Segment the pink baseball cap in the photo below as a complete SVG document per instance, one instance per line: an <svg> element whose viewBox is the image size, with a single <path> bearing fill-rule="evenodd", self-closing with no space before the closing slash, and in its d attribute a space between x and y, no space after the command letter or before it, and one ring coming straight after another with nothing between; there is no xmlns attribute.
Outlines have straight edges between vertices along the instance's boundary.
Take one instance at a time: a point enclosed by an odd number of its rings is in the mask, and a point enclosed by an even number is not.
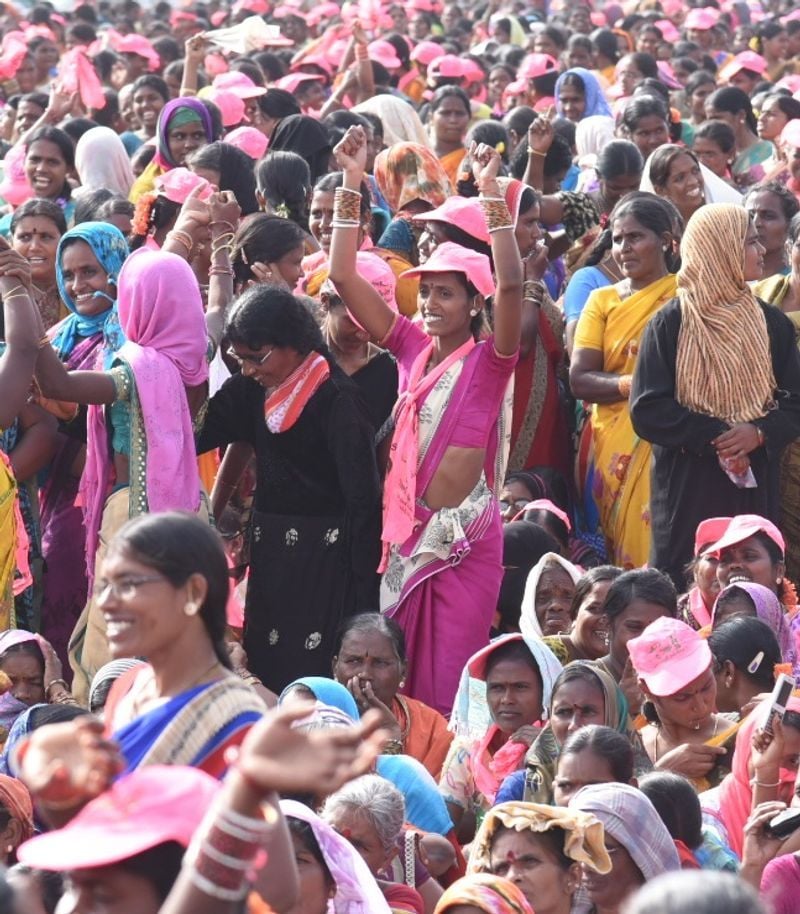
<svg viewBox="0 0 800 914"><path fill-rule="evenodd" d="M256 15L265 15L269 12L270 7L266 0L238 0L233 4L232 11L233 14L237 14L242 11L250 12Z"/></svg>
<svg viewBox="0 0 800 914"><path fill-rule="evenodd" d="M402 66L402 62L399 57L395 48L390 42L383 40L376 40L368 44L368 54L370 59L384 66L389 70L395 69Z"/></svg>
<svg viewBox="0 0 800 914"><path fill-rule="evenodd" d="M467 278L483 297L493 294L495 287L489 258L484 254L470 250L452 242L446 242L437 246L430 258L424 265L403 272L400 277L419 277L425 274L434 273L456 272L465 274Z"/></svg>
<svg viewBox="0 0 800 914"><path fill-rule="evenodd" d="M199 97L207 100L219 107L224 127L233 127L239 125L244 120L248 120L245 115L245 104L241 98L230 91L217 89L212 87L200 91Z"/></svg>
<svg viewBox="0 0 800 914"><path fill-rule="evenodd" d="M487 662L492 653L499 647L507 643L524 640L522 634L517 632L501 636L490 643L470 657L466 666L470 677L483 681L485 679Z"/></svg>
<svg viewBox="0 0 800 914"><path fill-rule="evenodd" d="M482 242L489 244L490 240L486 221L480 204L477 198L466 198L454 195L447 198L442 205L432 210L413 216L412 221L420 223L433 222L441 222L456 226Z"/></svg>
<svg viewBox="0 0 800 914"><path fill-rule="evenodd" d="M694 554L698 556L703 548L715 543L721 538L727 529L732 517L715 517L703 520L698 525L696 530Z"/></svg>
<svg viewBox="0 0 800 914"><path fill-rule="evenodd" d="M745 50L736 55L726 64L721 68L718 74L718 79L722 81L728 81L739 72L744 69L752 71L762 75L767 69L767 63L765 58L753 51Z"/></svg>
<svg viewBox="0 0 800 914"><path fill-rule="evenodd" d="M410 51L410 59L415 62L418 62L425 66L429 65L435 60L440 57L445 56L445 50L441 45L431 41L421 41Z"/></svg>
<svg viewBox="0 0 800 914"><path fill-rule="evenodd" d="M262 132L255 128L248 126L241 126L226 134L223 141L229 144L235 146L240 149L255 160L260 159L265 153L269 143L268 139Z"/></svg>
<svg viewBox="0 0 800 914"><path fill-rule="evenodd" d="M684 25L685 29L698 30L708 30L713 28L717 25L718 19L718 12L709 8L691 9L685 18Z"/></svg>
<svg viewBox="0 0 800 914"><path fill-rule="evenodd" d="M184 167L177 167L155 178L155 191L174 203L183 204L196 187L202 188L199 198L201 200L207 200L214 191L213 187L206 179Z"/></svg>
<svg viewBox="0 0 800 914"><path fill-rule="evenodd" d="M333 75L334 68L327 56L321 53L310 54L303 57L291 65L290 72L304 72L301 68L306 65L311 66L315 66L324 71L329 77Z"/></svg>
<svg viewBox="0 0 800 914"><path fill-rule="evenodd" d="M751 514L742 514L733 517L728 524L725 531L704 554L717 556L726 548L740 543L759 532L763 533L779 547L782 553L786 552L785 541L783 535L776 525L762 516Z"/></svg>
<svg viewBox="0 0 800 914"><path fill-rule="evenodd" d="M780 143L785 146L800 147L800 119L793 119L786 124L781 133L780 138Z"/></svg>
<svg viewBox="0 0 800 914"><path fill-rule="evenodd" d="M667 19L664 19L655 21L655 24L661 31L665 41L669 43L674 43L680 40L680 32L671 20Z"/></svg>
<svg viewBox="0 0 800 914"><path fill-rule="evenodd" d="M444 54L433 61L429 66L428 72L431 77L460 78L464 76L466 72L463 60L455 55L449 54Z"/></svg>
<svg viewBox="0 0 800 914"><path fill-rule="evenodd" d="M214 89L218 89L232 92L240 98L245 100L261 96L267 91L264 87L258 86L245 74L241 72L232 70L226 73L218 75L213 81L212 85Z"/></svg>
<svg viewBox="0 0 800 914"><path fill-rule="evenodd" d="M338 4L330 2L326 2L316 6L306 14L306 21L311 26L317 25L324 20L333 18L341 15L341 10Z"/></svg>
<svg viewBox="0 0 800 914"><path fill-rule="evenodd" d="M517 72L517 77L523 79L530 79L538 77L557 70L558 66L557 60L548 54L538 53L533 53L526 56L522 61Z"/></svg>
<svg viewBox="0 0 800 914"><path fill-rule="evenodd" d="M680 620L669 617L660 617L648 626L639 637L629 640L627 645L632 665L651 693L657 696L672 696L702 675L712 665L712 654L707 642L699 633Z"/></svg>
<svg viewBox="0 0 800 914"><path fill-rule="evenodd" d="M278 88L293 93L304 83L311 81L315 81L324 82L324 76L317 74L301 73L295 72L282 77L273 84Z"/></svg>
<svg viewBox="0 0 800 914"><path fill-rule="evenodd" d="M503 98L509 98L509 97L527 93L529 90L528 80L519 78L508 84L503 92Z"/></svg>
<svg viewBox="0 0 800 914"><path fill-rule="evenodd" d="M144 58L148 61L148 66L151 71L155 70L159 67L161 62L158 54L152 44L143 36L131 33L131 34L118 36L114 43L114 49L117 53L124 54L135 54Z"/></svg>
<svg viewBox="0 0 800 914"><path fill-rule="evenodd" d="M378 255L365 251L359 251L356 256L356 271L360 277L368 281L379 293L387 306L394 312L398 311L396 296L397 279L391 267ZM326 278L319 291L338 296L339 294L333 282ZM364 329L348 307L347 312L354 324L363 330Z"/></svg>
<svg viewBox="0 0 800 914"><path fill-rule="evenodd" d="M464 75L468 83L482 83L486 77L486 73L484 71L476 61L470 58L463 59Z"/></svg>
<svg viewBox="0 0 800 914"><path fill-rule="evenodd" d="M104 793L89 803L64 827L30 839L18 848L17 859L32 867L63 872L107 866L126 860L163 843L175 841L186 848L219 790L219 782L208 774L191 767L154 765L145 766L118 780Z"/></svg>

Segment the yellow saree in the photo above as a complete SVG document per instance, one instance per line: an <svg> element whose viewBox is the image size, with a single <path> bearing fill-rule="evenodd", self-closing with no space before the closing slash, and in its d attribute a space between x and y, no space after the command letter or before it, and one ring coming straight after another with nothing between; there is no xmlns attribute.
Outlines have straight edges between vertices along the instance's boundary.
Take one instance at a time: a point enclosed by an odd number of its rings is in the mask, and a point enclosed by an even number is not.
<svg viewBox="0 0 800 914"><path fill-rule="evenodd" d="M650 545L650 517L649 510L651 445L636 436L632 426L628 401L620 401L609 404L593 404L591 414L594 455L593 495L599 511L602 528L607 541L609 558L613 564L626 568L639 567L648 561ZM670 274L624 299L620 298L617 286L602 287L592 293L578 323L574 347L603 352L603 372L623 375L633 374L641 336L649 320L676 292L676 277Z"/></svg>
<svg viewBox="0 0 800 914"><path fill-rule="evenodd" d="M0 630L4 631L15 626L14 604L14 577L16 568L17 534L16 502L17 490L16 481L5 459L5 455L0 455Z"/></svg>

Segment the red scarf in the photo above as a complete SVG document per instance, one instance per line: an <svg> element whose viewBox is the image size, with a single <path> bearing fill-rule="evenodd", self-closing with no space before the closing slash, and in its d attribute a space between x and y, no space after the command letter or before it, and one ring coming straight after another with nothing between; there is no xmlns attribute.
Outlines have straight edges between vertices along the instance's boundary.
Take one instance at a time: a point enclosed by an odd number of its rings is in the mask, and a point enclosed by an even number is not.
<svg viewBox="0 0 800 914"><path fill-rule="evenodd" d="M312 351L291 375L274 390L265 401L264 410L265 419L268 429L274 433L285 432L296 423L306 405L317 390L330 377L330 368L326 359L317 352Z"/></svg>

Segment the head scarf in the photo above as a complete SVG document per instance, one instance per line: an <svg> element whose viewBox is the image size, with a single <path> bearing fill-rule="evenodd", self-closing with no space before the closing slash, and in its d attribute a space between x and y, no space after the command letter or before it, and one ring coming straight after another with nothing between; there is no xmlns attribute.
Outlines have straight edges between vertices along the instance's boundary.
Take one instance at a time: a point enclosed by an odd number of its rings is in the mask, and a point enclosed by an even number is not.
<svg viewBox="0 0 800 914"><path fill-rule="evenodd" d="M18 718L27 711L29 706L15 697L10 687L0 697L0 729L10 732ZM36 643L42 653L42 663L44 663L43 639L38 635L19 629L12 629L0 633L0 660L2 660L6 651L20 644L31 642Z"/></svg>
<svg viewBox="0 0 800 914"><path fill-rule="evenodd" d="M145 665L143 661L135 658L122 658L106 663L96 672L91 682L88 699L89 710L96 714L94 703L98 692L104 684L115 681L126 672L137 667Z"/></svg>
<svg viewBox="0 0 800 914"><path fill-rule="evenodd" d="M710 204L700 208L689 221L681 245L682 265L677 277L678 297L681 309L681 324L677 347L675 393L678 402L689 409L735 424L763 417L771 406L776 385L773 369L765 315L744 276L744 243L749 224L747 212L742 207L729 204Z"/></svg>
<svg viewBox="0 0 800 914"><path fill-rule="evenodd" d="M529 187L524 183L516 179L502 177L498 179L498 185L505 198L515 229L518 223L523 193Z"/></svg>
<svg viewBox="0 0 800 914"><path fill-rule="evenodd" d="M170 151L168 138L170 129L184 125L194 120L199 120L203 127L208 144L215 140L211 118L208 111L203 102L196 98L188 97L179 97L166 103L159 115L156 131L157 149L154 162L165 171L178 165Z"/></svg>
<svg viewBox="0 0 800 914"><path fill-rule="evenodd" d="M107 299L108 308L97 314L86 316L78 313L74 302L69 295L64 281L62 260L65 247L72 241L77 239L86 243L107 275L110 283L117 285L122 266L129 253L128 245L122 233L117 227L105 222L84 222L67 232L60 240L56 257L56 277L60 297L71 313L56 328L51 343L61 359L66 360L81 338L89 337L99 333L103 334L104 367L108 368L114 354L125 341L120 325L115 301Z"/></svg>
<svg viewBox="0 0 800 914"><path fill-rule="evenodd" d="M755 607L757 617L769 627L775 635L779 645L783 661L794 665L796 654L792 633L786 616L776 595L767 587L751 582L742 581L727 586L718 595L712 611L712 627L720 599L732 590L739 589L745 592L751 599Z"/></svg>
<svg viewBox="0 0 800 914"><path fill-rule="evenodd" d="M332 902L334 914L390 914L390 908L362 857L349 841L340 835L329 825L303 804L290 800L281 800L280 805L284 816L298 819L310 825L331 876L337 886Z"/></svg>
<svg viewBox="0 0 800 914"><path fill-rule="evenodd" d="M575 584L581 578L581 572L577 567L556 553L552 552L544 555L531 570L527 578L521 607L520 628L526 639L538 639L544 637L536 611L536 595L540 579L545 570L554 565L558 565L567 573Z"/></svg>
<svg viewBox="0 0 800 914"><path fill-rule="evenodd" d="M379 153L375 160L374 173L379 189L395 213L401 210L414 200L421 200L428 203L434 208L440 206L452 192L450 181L438 158L430 149L416 143L399 143Z"/></svg>
<svg viewBox="0 0 800 914"><path fill-rule="evenodd" d="M377 760L375 769L377 774L389 781L403 794L405 805L405 818L408 823L421 830L445 836L450 832L453 826L445 804L436 782L421 762L409 755L380 755Z"/></svg>
<svg viewBox="0 0 800 914"><path fill-rule="evenodd" d="M603 826L595 816L585 812L541 804L520 802L506 802L493 807L485 816L472 845L469 859L468 872L489 872L492 840L499 828L538 833L555 830L564 831L564 854L576 862L587 865L591 870L603 874L611 871L611 861L605 847Z"/></svg>
<svg viewBox="0 0 800 914"><path fill-rule="evenodd" d="M14 750L33 730L32 717L34 711L48 707L48 704L41 703L27 707L18 715L10 728L6 741L3 747L2 759L0 757L0 773L12 777L17 777L19 772L16 768Z"/></svg>
<svg viewBox="0 0 800 914"><path fill-rule="evenodd" d="M752 741L756 729L762 725L766 708L770 701L769 697L751 711L737 733L731 771L720 784L718 793L719 815L726 829L729 845L739 858L743 857L744 827L751 813L752 799L751 774L749 765L753 750ZM787 704L787 710L800 714L800 698L791 697ZM779 781L794 783L796 774L780 768Z"/></svg>
<svg viewBox="0 0 800 914"><path fill-rule="evenodd" d="M189 265L177 255L141 248L127 259L120 273L118 288L118 308L120 323L127 340L116 356L132 370L146 443L146 494L148 510L154 513L171 510L197 511L200 503L200 486L192 423L185 387L196 387L208 380L208 337L199 286ZM89 406L86 465L79 488L83 498L87 535L87 569L92 581L101 518L110 475L106 425L102 406Z"/></svg>
<svg viewBox="0 0 800 914"><path fill-rule="evenodd" d="M78 141L75 152L75 167L82 186L72 195L76 197L97 189L107 189L127 199L135 179L130 163L130 159L118 134L108 127L98 125L84 133Z"/></svg>
<svg viewBox="0 0 800 914"><path fill-rule="evenodd" d="M589 190L588 186L591 181L596 179L595 169L598 155L607 144L615 139L615 122L613 117L599 114L589 116L585 116L576 124L575 141L577 156L577 163L583 172L578 181L583 181L586 186L581 186L577 190Z"/></svg>
<svg viewBox="0 0 800 914"><path fill-rule="evenodd" d="M318 178L327 173L330 161L331 149L330 139L327 132L317 119L305 115L292 115L281 120L270 140L269 151L281 150L294 152L305 158L309 165L312 183L316 182Z"/></svg>
<svg viewBox="0 0 800 914"><path fill-rule="evenodd" d="M442 914L451 908L461 906L473 906L488 914L534 914L533 910L519 888L509 880L486 873L473 873L454 882L440 897L434 910L434 914Z"/></svg>
<svg viewBox="0 0 800 914"><path fill-rule="evenodd" d="M34 832L33 811L31 798L28 791L21 781L6 775L0 775L0 803L20 825L22 842L33 836Z"/></svg>
<svg viewBox="0 0 800 914"><path fill-rule="evenodd" d="M574 67L561 74L556 82L555 93L557 111L560 116L565 116L560 101L560 91L566 78L571 75L579 77L584 86L585 107L581 120L591 116L602 115L608 117L613 116L612 112L601 87L595 75L586 69L579 67Z"/></svg>
<svg viewBox="0 0 800 914"><path fill-rule="evenodd" d="M279 704L283 703L288 692L298 686L303 686L312 693L317 700L328 706L334 707L345 713L353 721L358 721L360 716L356 702L352 695L345 686L332 679L318 676L307 676L295 680L285 687L279 698Z"/></svg>
<svg viewBox="0 0 800 914"><path fill-rule="evenodd" d="M536 524L525 520L518 520L503 526L503 560L504 572L498 599L498 610L504 623L512 627L518 627L524 593L529 572L545 554L550 554L559 548L555 539L543 528Z"/></svg>
<svg viewBox="0 0 800 914"><path fill-rule="evenodd" d="M604 825L604 830L624 846L646 880L652 879L666 872L680 870L680 861L672 838L652 803L641 791L626 784L611 783L599 785L591 785L581 788L570 800L567 808L593 814Z"/></svg>
<svg viewBox="0 0 800 914"><path fill-rule="evenodd" d="M742 195L733 187L715 174L703 164L699 163L704 186L704 199L706 205L713 203L726 203L740 205L743 201ZM654 153L646 160L640 183L640 190L650 193L656 193L651 176L651 164Z"/></svg>
<svg viewBox="0 0 800 914"><path fill-rule="evenodd" d="M351 109L356 113L370 113L380 118L383 127L385 145L390 146L406 142L426 147L430 145L427 133L416 111L411 104L395 96L387 94L376 95Z"/></svg>

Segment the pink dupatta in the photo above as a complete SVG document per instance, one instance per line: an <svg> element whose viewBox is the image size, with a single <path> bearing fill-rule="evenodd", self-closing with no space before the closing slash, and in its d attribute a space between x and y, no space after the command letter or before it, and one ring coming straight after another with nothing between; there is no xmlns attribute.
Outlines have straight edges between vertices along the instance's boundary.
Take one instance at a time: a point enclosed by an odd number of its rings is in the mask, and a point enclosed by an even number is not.
<svg viewBox="0 0 800 914"><path fill-rule="evenodd" d="M424 373L433 352L434 344L432 340L417 356L411 368L407 388L400 396L395 407L395 430L392 440L389 465L384 487L383 510L383 555L378 571L382 573L386 569L390 545L402 545L414 532L419 443L418 436L419 430L418 403L436 384L452 365L466 357L476 345L475 340L471 338L428 373Z"/></svg>
<svg viewBox="0 0 800 914"><path fill-rule="evenodd" d="M146 491L149 512L182 510L197 512L200 501L200 480L197 465L192 421L185 388L198 386L208 379L207 351L208 339L201 297L196 279L188 264L175 254L141 249L127 259L118 278L118 307L120 323L127 340L116 357L129 365L136 383L131 401L139 403L146 439ZM105 416L102 406L89 406L86 465L80 487L86 521L88 571L92 580L102 514L111 476Z"/></svg>

